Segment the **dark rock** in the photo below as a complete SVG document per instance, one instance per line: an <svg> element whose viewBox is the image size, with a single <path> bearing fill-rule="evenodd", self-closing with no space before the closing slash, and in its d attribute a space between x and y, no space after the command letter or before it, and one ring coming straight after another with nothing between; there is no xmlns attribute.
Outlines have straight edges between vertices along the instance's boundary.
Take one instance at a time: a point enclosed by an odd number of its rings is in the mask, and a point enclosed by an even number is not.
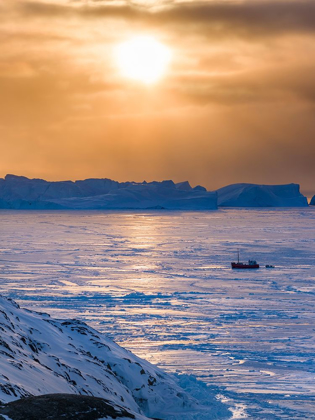
<svg viewBox="0 0 315 420"><path fill-rule="evenodd" d="M135 416L122 407L113 404L107 400L95 397L69 394L49 394L33 397L25 398L0 406L0 420L1 414L9 417L13 420L77 420L96 420L100 418L105 417L112 419L126 418L135 419Z"/></svg>

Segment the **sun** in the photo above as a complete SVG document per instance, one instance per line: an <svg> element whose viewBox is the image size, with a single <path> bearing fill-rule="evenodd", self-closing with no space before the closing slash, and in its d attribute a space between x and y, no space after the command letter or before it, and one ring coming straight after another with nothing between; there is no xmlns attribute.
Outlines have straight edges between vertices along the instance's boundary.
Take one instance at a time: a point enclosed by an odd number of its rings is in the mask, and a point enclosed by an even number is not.
<svg viewBox="0 0 315 420"><path fill-rule="evenodd" d="M171 50L157 40L153 37L149 36L137 36L117 46L115 53L118 66L123 76L146 84L151 84L159 80L164 74L171 60Z"/></svg>

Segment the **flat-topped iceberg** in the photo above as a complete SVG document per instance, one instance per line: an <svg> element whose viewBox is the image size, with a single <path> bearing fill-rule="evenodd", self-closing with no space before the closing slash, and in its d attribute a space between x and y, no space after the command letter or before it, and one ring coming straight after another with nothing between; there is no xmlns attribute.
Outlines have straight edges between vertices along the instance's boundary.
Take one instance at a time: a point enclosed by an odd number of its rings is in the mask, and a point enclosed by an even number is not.
<svg viewBox="0 0 315 420"><path fill-rule="evenodd" d="M108 179L88 179L74 182L70 181L50 182L39 179L31 179L24 177L12 175L7 175L4 179L0 179L0 208L9 209L114 209L157 209L192 210L211 210L217 208L217 196L215 192L210 192L199 186L192 188L188 182L176 183L170 180L159 182L125 182L121 183Z"/></svg>
<svg viewBox="0 0 315 420"><path fill-rule="evenodd" d="M298 184L274 185L260 185L254 184L240 183L238 184L232 184L217 190L218 198L218 205L226 207L301 207L308 206L307 198L300 193L300 188Z"/></svg>

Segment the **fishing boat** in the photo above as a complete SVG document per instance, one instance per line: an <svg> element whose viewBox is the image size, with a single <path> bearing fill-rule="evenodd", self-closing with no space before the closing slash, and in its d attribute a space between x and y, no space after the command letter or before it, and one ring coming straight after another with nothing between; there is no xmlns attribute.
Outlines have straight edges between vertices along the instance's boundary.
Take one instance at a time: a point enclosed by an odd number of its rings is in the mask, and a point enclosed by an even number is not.
<svg viewBox="0 0 315 420"><path fill-rule="evenodd" d="M248 263L244 263L240 262L239 257L239 250L238 252L238 261L236 262L232 262L231 265L232 269L257 269L259 268L259 264L254 260L249 260Z"/></svg>

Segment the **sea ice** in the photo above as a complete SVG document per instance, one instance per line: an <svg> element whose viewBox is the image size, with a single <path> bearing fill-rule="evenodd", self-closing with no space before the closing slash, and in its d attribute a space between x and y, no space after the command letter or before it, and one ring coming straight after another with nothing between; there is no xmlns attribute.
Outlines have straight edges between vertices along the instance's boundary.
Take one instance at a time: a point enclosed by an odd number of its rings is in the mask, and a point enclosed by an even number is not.
<svg viewBox="0 0 315 420"><path fill-rule="evenodd" d="M315 269L314 258L315 236L315 206L299 208L240 209L222 208L215 212L122 211L108 212L69 211L21 212L3 209L0 213L1 244L0 249L0 293L13 298L24 307L49 312L55 319L79 318L139 356L170 372L185 373L177 378L182 389L205 405L206 395L216 395L233 411L234 419L244 414L255 420L307 420L314 419L315 389L314 339L315 319ZM240 248L241 260L256 259L262 267L254 273L231 271L230 262L236 259ZM195 385L194 376L203 381L205 389ZM274 270L264 269L265 264L276 265Z"/></svg>

